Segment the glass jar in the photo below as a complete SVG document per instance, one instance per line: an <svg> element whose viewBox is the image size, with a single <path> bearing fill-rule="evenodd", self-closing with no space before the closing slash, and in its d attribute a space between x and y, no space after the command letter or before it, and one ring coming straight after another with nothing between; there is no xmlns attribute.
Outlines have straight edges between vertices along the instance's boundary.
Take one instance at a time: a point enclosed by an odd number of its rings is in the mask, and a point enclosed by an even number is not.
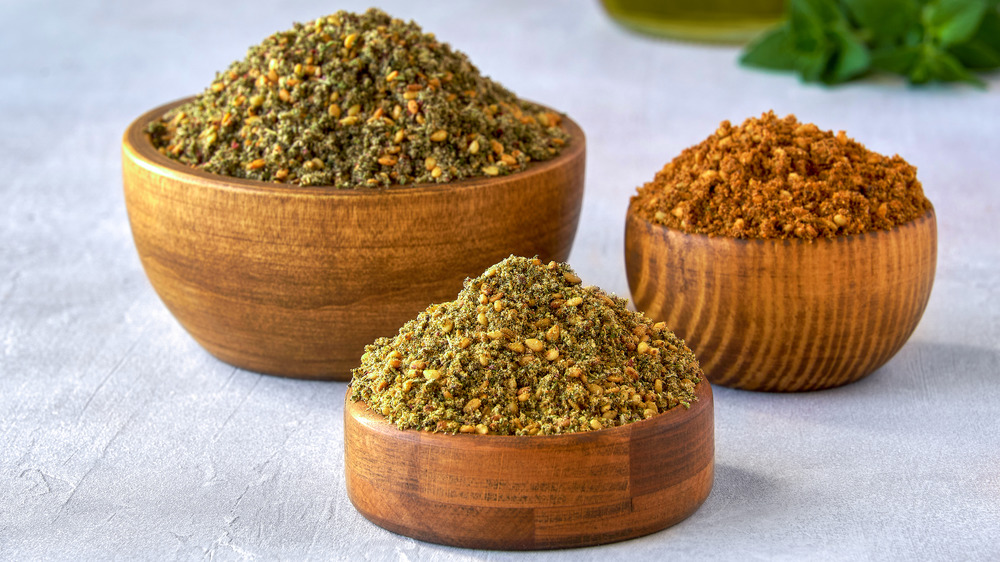
<svg viewBox="0 0 1000 562"><path fill-rule="evenodd" d="M685 40L736 43L746 42L765 29L779 22L784 14L785 0L602 0L603 7L613 19L623 26L642 33Z"/></svg>

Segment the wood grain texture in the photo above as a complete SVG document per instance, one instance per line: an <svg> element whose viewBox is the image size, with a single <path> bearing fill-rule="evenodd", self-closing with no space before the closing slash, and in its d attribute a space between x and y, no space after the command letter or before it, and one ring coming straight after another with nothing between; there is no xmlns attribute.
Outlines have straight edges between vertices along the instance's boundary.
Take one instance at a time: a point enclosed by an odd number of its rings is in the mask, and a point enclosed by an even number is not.
<svg viewBox="0 0 1000 562"><path fill-rule="evenodd" d="M461 181L443 185L392 188L375 192L294 187L214 175L182 165L156 152L144 132L145 124L186 99L147 112L130 125L123 138L123 170L125 199L135 244L149 280L171 313L204 348L223 361L252 371L305 378L348 379L365 346L381 336L389 336L429 304L454 299L466 277L474 276L511 254L565 262L577 228L584 187L585 139L581 129L567 117L564 123L573 140L560 156L509 176Z"/></svg>
<svg viewBox="0 0 1000 562"><path fill-rule="evenodd" d="M711 382L735 388L776 392L817 390L843 385L865 377L889 360L909 338L922 316L932 288L936 265L936 222L933 209L921 218L891 230L810 242L798 240L745 240L689 234L650 223L629 209L625 234L626 269L630 288L637 309L658 320L662 320L692 348Z"/></svg>
<svg viewBox="0 0 1000 562"><path fill-rule="evenodd" d="M697 400L688 409L678 408L641 422L594 432L549 436L503 436L430 433L398 429L360 402L347 401L345 408L345 459L347 492L353 504L366 518L389 530L421 540L463 547L516 550L561 548L600 544L637 537L666 528L688 517L703 503L712 488L714 464L714 424L712 391L707 380L696 387Z"/></svg>

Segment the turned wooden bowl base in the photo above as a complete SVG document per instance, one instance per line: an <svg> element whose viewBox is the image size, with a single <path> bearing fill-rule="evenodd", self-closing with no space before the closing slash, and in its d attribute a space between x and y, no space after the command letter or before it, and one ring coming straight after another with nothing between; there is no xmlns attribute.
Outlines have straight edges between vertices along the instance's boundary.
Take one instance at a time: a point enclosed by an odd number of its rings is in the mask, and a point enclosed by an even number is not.
<svg viewBox="0 0 1000 562"><path fill-rule="evenodd" d="M936 267L936 223L933 209L922 217L891 230L808 242L797 240L745 240L689 234L650 223L630 210L626 220L626 270L636 309L665 324L691 347L711 383L742 389L783 392L816 390L843 385L867 376L885 363L903 346L918 324L930 296Z"/></svg>
<svg viewBox="0 0 1000 562"><path fill-rule="evenodd" d="M584 187L585 138L579 127L568 118L563 120L573 140L556 159L532 164L516 174L441 184L357 190L289 186L220 176L189 167L157 153L145 132L146 125L186 99L147 112L130 125L123 140L123 170L126 205L135 244L148 279L168 309L202 347L229 364L258 372L295 377L348 380L366 345L383 336L393 336L401 325L432 303L453 300L466 277L473 277L511 254L561 261L568 258L578 223Z"/></svg>
<svg viewBox="0 0 1000 562"><path fill-rule="evenodd" d="M669 527L692 515L708 496L712 485L714 461L713 401L710 385L704 380L697 388L698 399L689 409L677 408L650 419L619 427L585 433L548 436L495 436L436 434L411 430L401 431L363 404L347 399L345 407L345 461L348 496L361 514L381 527L419 540L461 547L514 550L565 548L600 544L638 537Z"/></svg>

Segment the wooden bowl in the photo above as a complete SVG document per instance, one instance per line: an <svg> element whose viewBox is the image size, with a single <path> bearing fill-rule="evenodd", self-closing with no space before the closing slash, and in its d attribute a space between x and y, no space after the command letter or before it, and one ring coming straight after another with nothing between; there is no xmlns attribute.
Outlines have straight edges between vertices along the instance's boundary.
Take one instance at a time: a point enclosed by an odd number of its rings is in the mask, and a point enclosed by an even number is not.
<svg viewBox="0 0 1000 562"><path fill-rule="evenodd" d="M746 240L690 234L650 223L630 209L626 217L625 244L627 278L636 308L665 323L692 348L711 382L740 389L785 392L824 389L857 381L880 367L900 349L917 326L931 293L936 263L936 223L933 209L920 218L891 230L812 241L792 240Z"/></svg>
<svg viewBox="0 0 1000 562"><path fill-rule="evenodd" d="M421 540L462 547L517 550L562 548L600 544L638 537L674 525L695 512L711 491L714 466L714 430L712 390L707 380L696 385L697 399L689 409L677 408L640 422L598 431L547 436L503 436L463 434L438 434L397 428L364 404L347 399L345 407L345 464L348 495L359 512L380 527Z"/></svg>
<svg viewBox="0 0 1000 562"><path fill-rule="evenodd" d="M171 160L155 150L144 130L148 123L186 100L181 100L146 112L128 127L122 143L125 199L136 247L149 280L171 313L204 348L223 361L252 371L296 377L347 380L366 346L378 337L393 335L403 323L432 303L453 299L464 281L511 254L565 261L570 252L579 217L584 187L585 138L581 129L568 118L563 121L573 140L556 159L532 164L526 170L507 176L372 191L295 187L210 174Z"/></svg>

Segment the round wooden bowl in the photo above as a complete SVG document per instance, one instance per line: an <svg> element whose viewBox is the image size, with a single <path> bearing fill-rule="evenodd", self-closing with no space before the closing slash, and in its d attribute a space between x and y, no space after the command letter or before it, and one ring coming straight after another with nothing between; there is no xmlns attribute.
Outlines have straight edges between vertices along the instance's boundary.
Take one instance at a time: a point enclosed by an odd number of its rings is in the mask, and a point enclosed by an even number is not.
<svg viewBox="0 0 1000 562"><path fill-rule="evenodd" d="M507 176L379 190L344 190L288 186L210 174L171 160L155 150L144 130L148 123L186 100L181 100L146 112L129 126L123 138L123 168L125 199L135 243L146 274L165 305L197 342L219 359L247 370L286 376L346 380L367 345L378 337L394 335L402 324L432 303L453 299L466 277L474 276L511 254L565 262L570 252L579 217L584 187L585 139L582 130L568 118L563 121L573 140L556 159L532 164L523 171Z"/></svg>
<svg viewBox="0 0 1000 562"><path fill-rule="evenodd" d="M348 496L361 514L381 527L416 539L461 547L514 550L564 548L599 544L639 537L678 523L696 511L711 491L714 466L714 427L712 390L707 380L696 386L697 399L688 409L676 408L647 420L599 431L548 436L504 436L461 434L440 434L398 429L362 402L345 402L345 462Z"/></svg>
<svg viewBox="0 0 1000 562"><path fill-rule="evenodd" d="M708 378L715 384L750 390L785 392L831 388L861 379L888 361L906 342L921 318L931 292L936 266L936 223L933 209L920 218L891 230L812 241L792 240L746 240L690 234L650 223L630 209L626 218L625 246L627 278L636 308L665 323L692 348Z"/></svg>

